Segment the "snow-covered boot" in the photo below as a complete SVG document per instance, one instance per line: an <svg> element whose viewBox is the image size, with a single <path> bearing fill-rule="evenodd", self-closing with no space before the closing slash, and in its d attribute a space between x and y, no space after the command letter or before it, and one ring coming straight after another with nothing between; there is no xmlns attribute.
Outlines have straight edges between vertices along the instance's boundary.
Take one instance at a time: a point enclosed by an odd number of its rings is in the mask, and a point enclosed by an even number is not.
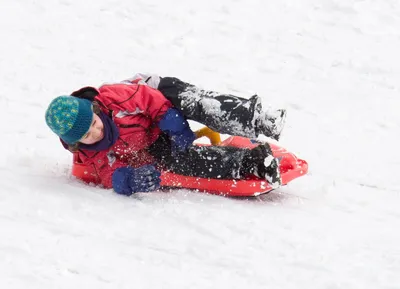
<svg viewBox="0 0 400 289"><path fill-rule="evenodd" d="M269 144L265 143L258 146L250 150L250 153L244 157L243 164L244 174L248 173L253 174L258 177L267 180L270 185L275 189L281 186L281 177L279 167L279 160L273 156L271 149Z"/></svg>
<svg viewBox="0 0 400 289"><path fill-rule="evenodd" d="M260 96L254 95L247 99L228 94L223 94L213 91L204 90L192 84L187 83L173 77L163 77L160 82L158 88L165 97L170 100L175 108L181 111L186 118L200 123L219 133L250 138L257 138L261 133L278 141L285 122L286 110L282 109L274 110L264 110Z"/></svg>
<svg viewBox="0 0 400 289"><path fill-rule="evenodd" d="M268 137L270 137L278 141L280 137L282 131L285 124L286 116L286 109L279 109L274 111L270 110L265 112L261 112L255 122L256 132L258 134L263 134Z"/></svg>

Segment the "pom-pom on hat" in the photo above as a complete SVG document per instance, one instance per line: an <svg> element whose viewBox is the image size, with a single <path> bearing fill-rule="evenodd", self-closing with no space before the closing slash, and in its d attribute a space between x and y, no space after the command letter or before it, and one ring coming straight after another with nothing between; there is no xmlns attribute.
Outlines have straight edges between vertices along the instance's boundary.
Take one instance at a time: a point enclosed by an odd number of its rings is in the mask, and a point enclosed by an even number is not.
<svg viewBox="0 0 400 289"><path fill-rule="evenodd" d="M70 96L59 96L51 102L45 114L46 122L52 131L68 144L73 144L80 140L89 130L93 120L93 116L92 103L88 100Z"/></svg>

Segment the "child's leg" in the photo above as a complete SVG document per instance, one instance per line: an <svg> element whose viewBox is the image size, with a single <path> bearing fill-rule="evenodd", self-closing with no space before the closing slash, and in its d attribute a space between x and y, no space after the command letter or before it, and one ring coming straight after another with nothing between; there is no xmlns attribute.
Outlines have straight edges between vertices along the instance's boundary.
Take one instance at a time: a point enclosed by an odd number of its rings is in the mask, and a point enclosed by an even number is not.
<svg viewBox="0 0 400 289"><path fill-rule="evenodd" d="M162 136L150 147L149 151L157 160L164 167L178 174L205 178L226 179L243 179L250 175L255 175L266 180L274 187L278 187L280 183L279 165L277 159L274 158L268 144L261 145L252 150L248 149L232 147L204 146L191 146L187 151L179 153L175 155L171 155L170 142L166 136Z"/></svg>
<svg viewBox="0 0 400 289"><path fill-rule="evenodd" d="M240 179L244 177L243 170L243 165L245 157L250 155L250 150L246 149L231 147L203 146L198 146L194 145L189 147L186 151L172 155L170 141L167 135L161 135L159 138L149 149L150 154L154 156L158 163L167 169L179 174L207 178L232 179Z"/></svg>
<svg viewBox="0 0 400 289"><path fill-rule="evenodd" d="M218 132L233 135L255 138L260 134L277 139L278 139L283 128L286 110L279 110L272 112L267 112L263 111L260 99L257 95L253 96L249 99L241 98L233 95L221 94L211 91L202 90L193 85L171 77L165 77L161 79L158 89L173 103L176 108L180 109L187 118L201 123Z"/></svg>

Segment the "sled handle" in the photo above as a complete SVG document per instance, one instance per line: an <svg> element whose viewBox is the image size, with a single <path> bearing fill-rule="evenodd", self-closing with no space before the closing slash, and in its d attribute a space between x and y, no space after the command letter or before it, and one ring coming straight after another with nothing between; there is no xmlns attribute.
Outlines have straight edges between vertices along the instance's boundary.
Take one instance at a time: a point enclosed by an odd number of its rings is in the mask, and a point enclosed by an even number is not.
<svg viewBox="0 0 400 289"><path fill-rule="evenodd" d="M204 136L208 138L210 141L212 145L219 145L221 142L221 138L219 133L214 131L207 127L204 127L196 131L195 132L196 138L200 138Z"/></svg>

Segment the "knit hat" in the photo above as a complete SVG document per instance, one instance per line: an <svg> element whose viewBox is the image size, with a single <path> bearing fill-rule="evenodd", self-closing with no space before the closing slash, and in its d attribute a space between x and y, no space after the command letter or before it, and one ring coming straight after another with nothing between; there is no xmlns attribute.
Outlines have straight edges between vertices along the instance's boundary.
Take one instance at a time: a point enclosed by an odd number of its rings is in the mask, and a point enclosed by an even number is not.
<svg viewBox="0 0 400 289"><path fill-rule="evenodd" d="M52 101L46 111L46 122L52 131L68 144L73 144L80 140L89 130L93 119L92 103L88 100L70 96L59 96Z"/></svg>

